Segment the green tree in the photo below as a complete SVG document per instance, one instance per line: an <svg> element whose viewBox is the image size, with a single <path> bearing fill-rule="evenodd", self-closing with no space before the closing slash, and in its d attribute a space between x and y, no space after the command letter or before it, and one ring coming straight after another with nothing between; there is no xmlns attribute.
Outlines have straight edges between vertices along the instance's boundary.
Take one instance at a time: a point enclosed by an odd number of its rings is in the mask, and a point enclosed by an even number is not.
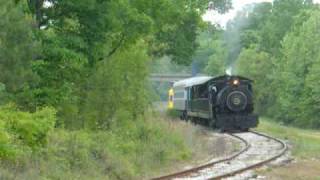
<svg viewBox="0 0 320 180"><path fill-rule="evenodd" d="M18 98L20 106L31 111L40 106L52 105L58 109L58 125L84 127L89 117L82 116L81 113L86 111L88 102L101 92L92 91L93 82L98 82L94 78L107 81L103 73L95 73L102 71L100 66L111 66L104 68L112 70L113 65L118 67L118 64L107 64L115 59L122 61L119 52L125 54L126 49L131 52L138 42L143 41L146 55L151 58L167 55L177 64L189 64L197 47L196 39L197 33L203 24L201 17L208 6L210 0L200 1L191 1L179 0L175 1L165 0L135 0L131 1L123 0L51 0L47 1L39 0L22 1L16 0L18 6L28 3L29 11L25 7L25 12L29 12L30 16L34 16L36 21L33 35L41 42L38 56L33 56L28 64L39 78L37 82L24 87ZM122 83L126 81L117 77L127 76L135 80L135 76L142 78L138 72L132 73L127 69L123 69L108 75L118 80L114 82L110 80L108 86L104 87L106 92L118 91L122 88L126 88ZM127 107L127 101L105 101L107 105L101 107L110 107L115 111ZM230 6L230 0L216 0L214 8L220 11L226 11ZM133 62L125 62L133 66L139 66L141 72L147 71L147 66L140 66L139 61L125 56ZM128 91L129 95L137 99L145 97L143 93L138 93L141 89L136 92ZM132 108L128 110L133 114L138 114L137 110ZM101 108L98 114L102 114L105 109ZM129 68L124 64L119 64L124 68ZM107 99L115 94L109 93ZM98 123L102 126L110 126L102 123ZM48 2L51 6L44 6ZM144 104L135 104L139 107ZM142 86L146 91L146 86Z"/></svg>
<svg viewBox="0 0 320 180"><path fill-rule="evenodd" d="M209 58L214 54L217 43L213 43L217 40L220 40L223 33L223 30L220 28L210 24L208 24L207 27L202 30L199 34L197 38L198 47L196 51L193 56L193 68L196 67L198 72L202 73L206 73L204 71L208 63Z"/></svg>
<svg viewBox="0 0 320 180"><path fill-rule="evenodd" d="M35 82L35 77L32 71L31 66L32 61L34 57L38 55L38 51L39 45L32 30L33 28L34 22L30 16L24 13L25 4L20 4L17 6L11 1L0 0L0 13L1 17L0 22L0 69L1 72L0 77L0 81L4 86L7 92L14 94L18 93L26 86L31 83Z"/></svg>
<svg viewBox="0 0 320 180"><path fill-rule="evenodd" d="M210 0L198 1L190 1L180 0L176 1L160 0L136 0L132 1L120 0L122 1L108 0L101 1L95 0L71 0L67 1L57 0L53 0L47 1L53 4L49 7L43 7L44 0L32 0L28 2L31 12L35 15L40 27L57 27L62 30L65 24L71 22L78 25L79 28L74 29L70 29L69 35L77 35L86 42L87 46L82 49L88 56L89 63L93 65L97 62L104 59L104 56L110 56L121 47L133 44L142 37L148 40L153 48L151 51L154 54L164 54L172 55L173 60L181 64L187 64L191 62L191 58L197 46L195 42L198 29L202 22L201 16L207 8ZM231 7L231 0L214 0L215 6L213 8L223 13Z"/></svg>
<svg viewBox="0 0 320 180"><path fill-rule="evenodd" d="M279 99L278 103L281 108L282 112L281 118L288 123L294 123L301 126L319 127L318 114L318 106L317 108L319 87L315 83L317 74L319 74L317 67L319 66L319 62L320 54L318 50L320 43L319 39L320 39L318 30L319 26L318 20L320 16L319 11L315 11L310 14L310 18L300 26L295 27L293 31L288 34L284 40L283 45L283 52L284 56L281 68L279 72L281 83L279 91Z"/></svg>
<svg viewBox="0 0 320 180"><path fill-rule="evenodd" d="M304 93L305 79L307 74L306 69L309 69L305 62L310 62L311 56L305 53L316 44L311 43L305 48L301 48L305 37L300 35L300 29L303 27L310 16L310 9L316 8L310 1L298 0L291 1L287 0L277 0L272 3L263 3L250 6L243 10L244 15L240 15L231 23L227 29L227 33L231 40L225 39L227 44L237 44L240 40L240 45L234 47L228 50L229 57L228 60L232 62L236 58L236 68L240 74L251 77L255 82L255 86L257 110L263 114L278 118L286 123L294 123L300 119L308 118L302 114L308 113L311 108L307 105L300 103L305 101L306 97L301 98ZM237 41L237 32L240 37ZM308 108L302 111L302 107ZM234 39L233 38L232 34L235 34ZM236 56L240 53L239 57Z"/></svg>
<svg viewBox="0 0 320 180"><path fill-rule="evenodd" d="M213 55L209 57L208 65L206 66L205 71L208 75L212 75L215 76L224 74L226 69L226 65L227 53L226 48L223 46L222 41L218 40L217 40L213 42L213 45L215 48Z"/></svg>
<svg viewBox="0 0 320 180"><path fill-rule="evenodd" d="M144 112L148 103L147 79L148 73L146 67L150 58L147 54L146 46L143 42L128 48L123 49L115 54L110 60L102 62L99 67L90 80L89 86L88 97L83 114L85 127L92 128L101 128L106 129L110 128L114 120L122 120L117 118L117 116L123 114L128 116L127 119L135 119Z"/></svg>
<svg viewBox="0 0 320 180"><path fill-rule="evenodd" d="M264 23L264 26L260 30L261 41L259 43L262 50L267 52L276 56L280 56L281 42L285 35L290 31L293 24L295 16L299 15L302 10L306 9L311 8L312 4L310 1L300 0L275 0L273 3L272 9L270 10L270 14Z"/></svg>
<svg viewBox="0 0 320 180"><path fill-rule="evenodd" d="M254 94L256 110L261 114L266 114L268 109L274 101L274 94L270 92L272 92L272 88L270 85L273 80L274 75L271 70L273 69L273 62L269 54L264 52L259 52L256 48L252 47L251 48L242 50L241 54L240 54L238 59L236 65L235 64L236 74L238 74L250 78L254 80Z"/></svg>

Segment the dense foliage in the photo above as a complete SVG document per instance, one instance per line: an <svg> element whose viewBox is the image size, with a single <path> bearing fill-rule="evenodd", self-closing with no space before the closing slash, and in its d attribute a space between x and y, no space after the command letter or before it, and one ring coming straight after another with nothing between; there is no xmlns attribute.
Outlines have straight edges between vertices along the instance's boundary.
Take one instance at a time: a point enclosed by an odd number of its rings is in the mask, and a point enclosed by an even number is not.
<svg viewBox="0 0 320 180"><path fill-rule="evenodd" d="M53 106L58 110L58 121L57 126L74 129L85 128L108 128L116 111L125 110L135 117L143 112L148 102L148 98L146 79L148 75L147 64L148 59L156 59L165 55L177 64L190 64L193 55L197 47L197 33L204 25L201 16L208 7L209 0L201 1L136 0L130 1L106 0L102 1L82 0L51 0L47 1L39 0L26 1L18 0L14 2L2 0L1 5L3 17L0 22L3 27L1 31L1 61L0 68L4 72L0 77L5 92L22 110L35 111L38 107ZM222 12L230 8L230 0L215 0L213 8Z"/></svg>
<svg viewBox="0 0 320 180"><path fill-rule="evenodd" d="M237 14L236 18L228 23L224 34L220 38L225 47L224 52L227 54L222 57L220 52L215 55L223 59L224 64L233 68L233 73L251 77L255 82L255 86L256 110L262 115L269 116L275 118L279 121L288 124L293 124L301 127L320 128L319 113L319 96L318 75L320 71L318 50L320 37L319 36L319 7L311 1L305 0L276 0L272 3L262 3L249 5ZM214 63L209 61L207 69L212 72L219 60Z"/></svg>
<svg viewBox="0 0 320 180"><path fill-rule="evenodd" d="M1 170L0 179L19 179L27 177L31 179L93 179L132 179L144 176L146 171L167 165L171 161L183 160L191 156L181 134L176 132L167 124L157 119L153 120L147 110L150 109L152 94L148 80L149 72L191 72L184 65L190 65L198 71L212 75L223 74L225 70L233 66L233 72L250 77L255 80L256 101L257 111L263 115L276 117L279 121L304 127L320 128L319 116L320 90L318 83L320 68L319 8L309 0L276 0L272 3L262 3L248 6L232 21L228 23L225 30L203 22L201 17L208 7L221 12L227 11L231 6L231 0L59 0L0 0L0 133L0 162ZM163 83L157 91L166 92L168 85Z"/></svg>
<svg viewBox="0 0 320 180"><path fill-rule="evenodd" d="M70 131L63 129L54 129L54 124L56 121L55 110L52 108L45 108L34 113L20 112L13 105L0 108L0 166L1 170L0 179L80 179L139 179L139 177L149 176L148 172L158 170L162 167L170 164L175 161L190 159L191 152L184 142L180 131L174 131L170 125L159 118L156 124L154 120L147 120L141 116L134 121L127 118L126 114L117 114L121 121L112 127L112 131L88 131L84 130Z"/></svg>
<svg viewBox="0 0 320 180"><path fill-rule="evenodd" d="M150 64L164 63L163 57L169 58L177 66L190 64L198 46L197 34L205 25L201 17L210 5L220 12L224 12L230 8L230 0L200 0L194 1L182 0L33 0L0 0L0 103L0 164L1 168L0 179L19 179L23 178L34 179L91 179L95 177L99 179L131 179L143 176L149 169L163 166L170 161L183 160L189 157L189 151L180 133L175 132L165 123L152 119L152 115L146 115L150 108L152 95L148 80Z"/></svg>
<svg viewBox="0 0 320 180"><path fill-rule="evenodd" d="M301 126L320 127L320 122L318 118L319 112L319 96L318 75L320 72L319 66L320 54L318 50L320 43L320 37L319 30L320 26L319 22L320 14L318 11L308 12L310 17L305 21L301 23L301 26L294 26L292 31L283 39L283 63L286 65L281 67L281 72L278 72L282 91L278 91L281 98L278 103L283 112L293 111L284 116L284 120L294 123Z"/></svg>
<svg viewBox="0 0 320 180"><path fill-rule="evenodd" d="M32 150L36 149L41 147L47 143L47 137L49 133L53 130L56 120L55 114L55 110L51 108L45 108L35 113L21 112L11 105L10 106L2 107L0 110L0 131L0 160L13 160L20 157L32 152Z"/></svg>

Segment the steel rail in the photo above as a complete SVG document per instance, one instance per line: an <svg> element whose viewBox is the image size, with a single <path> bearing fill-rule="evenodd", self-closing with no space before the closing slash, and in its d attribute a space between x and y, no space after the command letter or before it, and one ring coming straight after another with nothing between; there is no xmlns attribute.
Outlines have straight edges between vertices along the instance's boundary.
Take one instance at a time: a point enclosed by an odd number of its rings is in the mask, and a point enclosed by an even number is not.
<svg viewBox="0 0 320 180"><path fill-rule="evenodd" d="M234 159L245 152L251 147L250 143L243 138L240 137L233 134L228 134L242 141L245 145L245 147L240 151L226 158L222 159L203 165L193 168L179 172L164 176L159 177L157 178L153 178L153 180L165 180L182 177L187 176L190 174L198 172L203 169L209 168L212 167L217 164L230 161ZM240 169L214 177L208 179L221 179L234 176L249 170L255 169L276 159L282 156L287 150L288 149L286 143L283 142L283 141L265 134L253 131L248 131L250 132L257 135L265 137L269 139L271 139L277 142L282 145L281 151L274 156L271 157L267 159Z"/></svg>
<svg viewBox="0 0 320 180"><path fill-rule="evenodd" d="M238 174L240 174L246 171L250 170L255 169L264 165L270 162L275 160L283 155L284 155L288 148L286 144L286 143L281 140L270 136L259 132L251 131L249 132L265 137L269 139L271 139L281 144L282 148L280 152L273 156L265 160L259 162L252 165L247 166L247 167L236 170L219 176L212 178L208 178L216 180L217 179L221 179L234 176Z"/></svg>
<svg viewBox="0 0 320 180"><path fill-rule="evenodd" d="M220 163L224 162L229 161L237 157L248 150L251 146L246 140L240 137L230 133L229 135L241 141L245 144L244 148L240 149L242 150L238 152L233 154L232 155L222 159L205 164L197 167L186 170L171 174L155 178L151 179L154 180L167 180L180 177L185 176L192 173L195 173L203 169L205 169L213 166Z"/></svg>

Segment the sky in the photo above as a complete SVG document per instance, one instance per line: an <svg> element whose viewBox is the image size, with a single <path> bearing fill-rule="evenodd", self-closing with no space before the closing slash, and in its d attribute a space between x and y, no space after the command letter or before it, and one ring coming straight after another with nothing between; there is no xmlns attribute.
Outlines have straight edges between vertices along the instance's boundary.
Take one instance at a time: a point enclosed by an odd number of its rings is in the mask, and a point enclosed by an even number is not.
<svg viewBox="0 0 320 180"><path fill-rule="evenodd" d="M228 13L222 14L220 14L214 11L207 11L207 12L203 17L204 20L207 21L211 22L215 24L220 24L224 28L227 22L235 17L237 11L241 10L245 5L253 3L270 2L274 1L272 0L233 0L233 9L229 10ZM320 3L320 0L314 0L314 2L319 3Z"/></svg>

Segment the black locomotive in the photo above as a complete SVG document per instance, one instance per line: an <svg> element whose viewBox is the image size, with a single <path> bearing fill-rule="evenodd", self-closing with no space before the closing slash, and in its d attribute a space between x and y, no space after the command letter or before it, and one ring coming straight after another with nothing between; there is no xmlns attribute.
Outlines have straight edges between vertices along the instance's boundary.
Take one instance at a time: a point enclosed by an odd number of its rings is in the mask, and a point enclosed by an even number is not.
<svg viewBox="0 0 320 180"><path fill-rule="evenodd" d="M258 116L253 113L254 109L252 86L252 80L244 77L224 75L225 76L211 77L206 76L202 77L196 77L176 82L175 82L171 91L171 97L169 97L169 105L171 108L181 112L181 118L188 120L190 119L195 122L201 122L210 125L211 127L223 130L243 130L245 131L258 125Z"/></svg>

